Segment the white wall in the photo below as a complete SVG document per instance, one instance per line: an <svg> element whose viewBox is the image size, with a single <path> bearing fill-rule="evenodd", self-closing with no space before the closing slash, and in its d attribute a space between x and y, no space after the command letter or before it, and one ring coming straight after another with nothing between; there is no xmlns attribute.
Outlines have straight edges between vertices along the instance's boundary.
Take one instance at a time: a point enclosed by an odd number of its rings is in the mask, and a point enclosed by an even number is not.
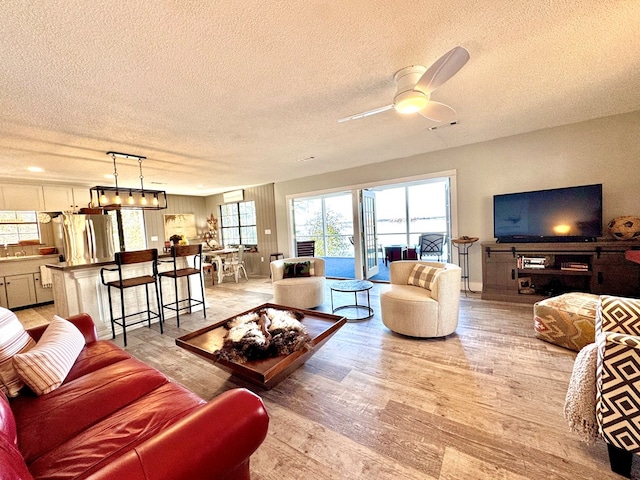
<svg viewBox="0 0 640 480"><path fill-rule="evenodd" d="M457 173L458 199L458 226L460 235L477 236L483 241L493 241L493 222L492 201L495 194L597 183L603 183L603 214L605 226L609 219L621 215L640 215L640 110L631 113L598 119L441 151L388 161L372 165L278 183L274 185L279 251L289 252L289 237L285 196L293 194L342 187L455 169ZM471 283L478 289L481 281L481 250L478 244L470 249Z"/></svg>

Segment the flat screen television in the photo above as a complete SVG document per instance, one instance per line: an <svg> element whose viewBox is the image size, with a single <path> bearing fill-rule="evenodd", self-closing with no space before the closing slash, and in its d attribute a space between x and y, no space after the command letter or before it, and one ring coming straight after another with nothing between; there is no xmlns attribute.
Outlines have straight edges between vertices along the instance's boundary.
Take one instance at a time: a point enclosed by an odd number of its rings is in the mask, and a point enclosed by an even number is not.
<svg viewBox="0 0 640 480"><path fill-rule="evenodd" d="M494 195L494 236L498 242L551 242L574 241L594 241L602 235L602 184L589 185L498 195Z"/></svg>

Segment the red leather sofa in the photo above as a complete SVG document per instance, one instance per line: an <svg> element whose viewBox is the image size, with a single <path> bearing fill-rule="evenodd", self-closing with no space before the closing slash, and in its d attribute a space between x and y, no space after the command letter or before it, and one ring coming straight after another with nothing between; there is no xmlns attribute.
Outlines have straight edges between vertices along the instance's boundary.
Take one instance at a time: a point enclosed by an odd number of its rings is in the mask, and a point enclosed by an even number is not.
<svg viewBox="0 0 640 480"><path fill-rule="evenodd" d="M249 458L265 439L268 427L268 415L260 398L246 389L230 390L207 402L181 386L174 383L157 370L135 359L111 342L98 340L93 320L86 313L69 318L85 336L86 344L64 382L56 391L40 396L26 391L9 401L0 391L0 476L1 480L28 479L100 479L139 480L213 479L222 480L250 479ZM36 341L45 330L46 326L28 331Z"/></svg>

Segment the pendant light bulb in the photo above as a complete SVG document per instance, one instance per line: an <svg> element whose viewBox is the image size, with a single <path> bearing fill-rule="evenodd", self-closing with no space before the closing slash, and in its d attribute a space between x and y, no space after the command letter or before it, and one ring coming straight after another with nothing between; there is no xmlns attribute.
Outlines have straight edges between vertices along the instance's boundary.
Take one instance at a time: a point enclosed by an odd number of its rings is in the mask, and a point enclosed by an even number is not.
<svg viewBox="0 0 640 480"><path fill-rule="evenodd" d="M114 198L114 202L116 205L120 205L121 203L121 199L117 190Z"/></svg>
<svg viewBox="0 0 640 480"><path fill-rule="evenodd" d="M99 200L99 205L106 205L108 201L107 197L105 194L104 190L102 190L101 193Z"/></svg>
<svg viewBox="0 0 640 480"><path fill-rule="evenodd" d="M152 202L154 206L158 206L159 202L158 199L157 194L154 194L154 196Z"/></svg>
<svg viewBox="0 0 640 480"><path fill-rule="evenodd" d="M129 205L133 205L135 202L133 195L132 197L132 192L130 189L128 199L128 203Z"/></svg>
<svg viewBox="0 0 640 480"><path fill-rule="evenodd" d="M143 191L140 202L143 206L147 205L147 200Z"/></svg>

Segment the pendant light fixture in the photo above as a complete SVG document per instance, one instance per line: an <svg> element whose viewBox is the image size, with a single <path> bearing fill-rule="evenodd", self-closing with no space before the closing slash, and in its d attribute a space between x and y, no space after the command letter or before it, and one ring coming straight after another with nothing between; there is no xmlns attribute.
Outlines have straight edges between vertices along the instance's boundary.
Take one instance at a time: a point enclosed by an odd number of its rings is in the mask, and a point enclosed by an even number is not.
<svg viewBox="0 0 640 480"><path fill-rule="evenodd" d="M142 170L142 161L147 157L111 151L106 153L112 157L113 163L115 187L103 186L97 186L90 188L91 203L99 208L108 209L149 209L158 210L167 208L167 199L166 192L161 190L150 190L144 188L144 178ZM140 189L126 187L121 189L118 182L118 177L116 157L120 158L137 160L139 168ZM122 191L128 194L126 202L123 202L119 192ZM149 205L148 197L152 198Z"/></svg>

